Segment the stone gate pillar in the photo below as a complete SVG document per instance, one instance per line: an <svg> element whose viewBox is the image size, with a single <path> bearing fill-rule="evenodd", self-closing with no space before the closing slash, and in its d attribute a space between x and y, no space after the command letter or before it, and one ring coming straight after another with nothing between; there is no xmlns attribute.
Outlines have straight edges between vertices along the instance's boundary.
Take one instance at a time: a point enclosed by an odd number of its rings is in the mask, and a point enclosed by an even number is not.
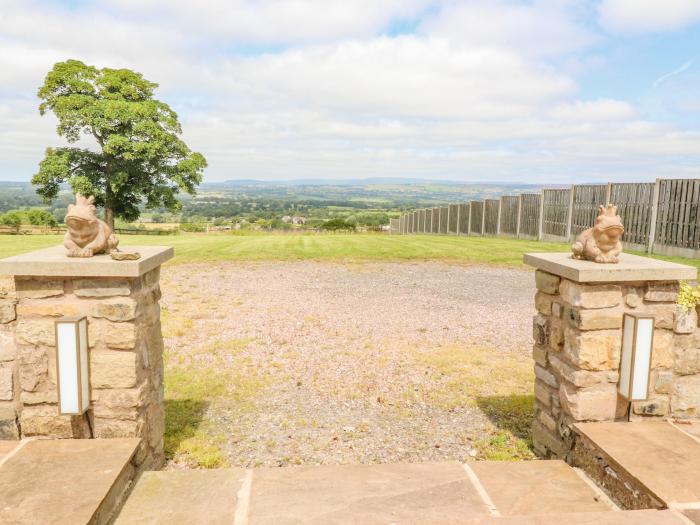
<svg viewBox="0 0 700 525"><path fill-rule="evenodd" d="M648 401L633 401L630 414L631 419L670 417L700 419L700 333L695 312L687 316L675 305L681 280L695 280L698 271L692 267L623 253L618 264L600 264L572 259L568 253L525 254L524 262L536 268L535 279L537 291L535 297L536 314L533 323L536 413L533 429L533 439L536 452L545 457L566 459L573 443L572 427L576 422L627 420L628 402L617 394L620 361L623 313L627 311L643 312L655 316L654 338Z"/></svg>
<svg viewBox="0 0 700 525"><path fill-rule="evenodd" d="M0 439L16 439L31 436L46 436L58 438L87 438L140 437L142 441L135 462L143 468L156 467L162 463L164 426L162 341L159 301L160 297L159 278L161 264L173 256L171 247L137 247L142 259L135 261L114 261L107 254L88 258L67 258L63 247L59 246L0 260ZM62 416L58 414L57 395L54 321L61 316L84 316L88 317L89 368L92 406L84 416Z"/></svg>

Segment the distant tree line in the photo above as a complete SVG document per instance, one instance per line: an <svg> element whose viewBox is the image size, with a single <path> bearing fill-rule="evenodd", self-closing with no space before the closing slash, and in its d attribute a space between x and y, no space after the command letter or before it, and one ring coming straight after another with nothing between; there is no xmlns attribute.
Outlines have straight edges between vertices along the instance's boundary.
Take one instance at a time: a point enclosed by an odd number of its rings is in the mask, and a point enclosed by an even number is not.
<svg viewBox="0 0 700 525"><path fill-rule="evenodd" d="M18 229L24 224L33 226L56 227L58 222L52 213L45 209L39 208L30 208L22 210L12 210L0 215L0 225L13 228Z"/></svg>

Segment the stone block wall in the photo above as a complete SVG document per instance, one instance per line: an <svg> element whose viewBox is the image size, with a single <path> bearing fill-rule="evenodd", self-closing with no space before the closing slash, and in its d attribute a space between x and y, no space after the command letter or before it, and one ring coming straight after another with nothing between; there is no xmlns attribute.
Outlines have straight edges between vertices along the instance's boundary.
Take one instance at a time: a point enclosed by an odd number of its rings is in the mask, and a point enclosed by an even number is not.
<svg viewBox="0 0 700 525"><path fill-rule="evenodd" d="M162 338L160 322L159 267L137 278L13 277L0 280L0 440L31 436L49 436L59 438L85 438L142 437L142 444L136 459L138 464L157 467L163 460L163 435L164 431ZM62 416L58 415L54 322L60 316L86 315L88 319L88 334L91 395L91 407L85 416Z"/></svg>
<svg viewBox="0 0 700 525"><path fill-rule="evenodd" d="M533 427L533 440L536 451L542 456L566 459L574 438L571 428L575 422L627 420L628 402L617 395L618 372L622 340L622 320L624 311L639 311L655 315L655 325L649 399L632 403L630 419L670 417L700 419L700 332L695 311L685 312L675 304L679 290L679 281L624 282L605 284L591 284L577 283L537 269L535 306L537 311L533 324L535 375L536 418Z"/></svg>

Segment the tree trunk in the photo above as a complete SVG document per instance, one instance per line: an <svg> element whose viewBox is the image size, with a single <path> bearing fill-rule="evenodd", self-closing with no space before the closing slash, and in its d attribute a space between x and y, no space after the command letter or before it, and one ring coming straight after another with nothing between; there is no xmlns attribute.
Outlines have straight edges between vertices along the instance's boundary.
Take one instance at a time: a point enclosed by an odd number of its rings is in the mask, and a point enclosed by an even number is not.
<svg viewBox="0 0 700 525"><path fill-rule="evenodd" d="M104 207L104 215L105 221L112 231L114 231L114 213L112 207L108 204L106 203Z"/></svg>
<svg viewBox="0 0 700 525"><path fill-rule="evenodd" d="M114 232L114 219L113 198L112 200L113 195L108 180L105 188L105 192L104 213L105 221L112 231Z"/></svg>

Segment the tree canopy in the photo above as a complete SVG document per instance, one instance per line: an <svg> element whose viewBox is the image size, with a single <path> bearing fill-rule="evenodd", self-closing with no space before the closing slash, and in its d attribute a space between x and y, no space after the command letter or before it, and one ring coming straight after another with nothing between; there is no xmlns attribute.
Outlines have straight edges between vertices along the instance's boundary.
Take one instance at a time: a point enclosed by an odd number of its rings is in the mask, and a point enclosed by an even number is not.
<svg viewBox="0 0 700 525"><path fill-rule="evenodd" d="M96 141L96 148L64 147L48 148L32 181L37 187L37 192L48 202L57 196L60 183L67 182L75 192L94 196L96 204L105 208L105 220L113 227L115 216L127 221L136 220L140 215L139 206L143 202L148 209L163 208L174 211L181 207L176 195L181 191L194 194L207 164L202 154L191 151L179 137L182 132L177 114L166 104L154 98L154 90L158 85L145 79L141 74L127 69L96 68L77 60L68 60L54 65L38 92L40 113L53 112L58 120L57 133L71 143L77 143L85 134Z"/></svg>

